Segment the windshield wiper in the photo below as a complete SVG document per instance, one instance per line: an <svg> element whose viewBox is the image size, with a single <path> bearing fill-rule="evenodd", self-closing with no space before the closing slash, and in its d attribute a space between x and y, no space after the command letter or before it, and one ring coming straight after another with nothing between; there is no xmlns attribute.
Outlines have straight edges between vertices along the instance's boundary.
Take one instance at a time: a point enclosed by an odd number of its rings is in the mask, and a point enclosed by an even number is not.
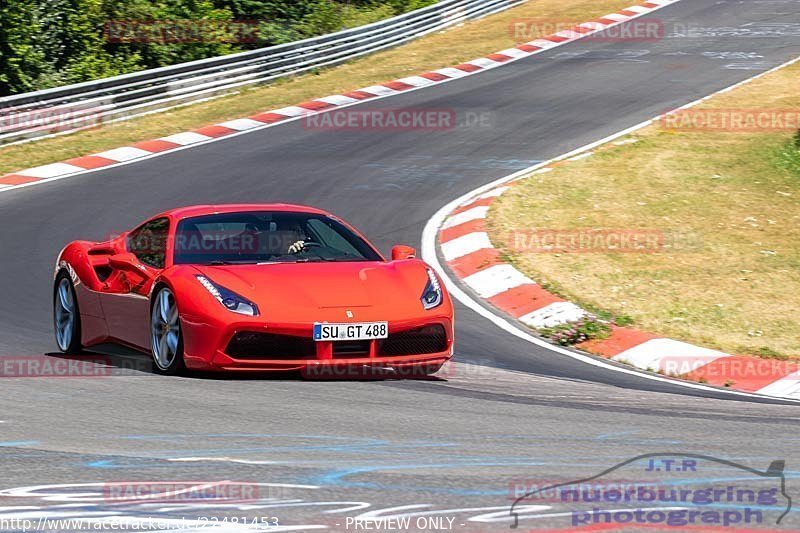
<svg viewBox="0 0 800 533"><path fill-rule="evenodd" d="M329 260L321 257L313 258L306 257L302 258L299 258L295 260L287 262L294 263L305 263L322 262L327 261Z"/></svg>
<svg viewBox="0 0 800 533"><path fill-rule="evenodd" d="M203 264L207 266L217 266L232 265L251 264L255 264L258 262L255 260L242 260L238 261L222 260L213 260Z"/></svg>

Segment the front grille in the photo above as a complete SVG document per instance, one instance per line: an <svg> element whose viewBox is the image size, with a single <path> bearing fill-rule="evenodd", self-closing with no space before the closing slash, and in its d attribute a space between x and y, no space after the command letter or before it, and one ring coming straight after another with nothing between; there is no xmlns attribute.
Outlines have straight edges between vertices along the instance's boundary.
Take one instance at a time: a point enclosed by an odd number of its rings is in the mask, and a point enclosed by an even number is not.
<svg viewBox="0 0 800 533"><path fill-rule="evenodd" d="M361 356L368 357L370 352L370 345L371 341L367 340L360 341L337 341L332 343L332 351L333 357L350 357Z"/></svg>
<svg viewBox="0 0 800 533"><path fill-rule="evenodd" d="M296 336L256 332L238 332L233 336L226 349L226 353L231 357L237 359L293 359L316 358L316 343L311 339Z"/></svg>
<svg viewBox="0 0 800 533"><path fill-rule="evenodd" d="M447 340L445 328L437 324L414 329L392 334L386 339L378 341L378 354L382 356L393 356L426 354L442 352L447 350Z"/></svg>

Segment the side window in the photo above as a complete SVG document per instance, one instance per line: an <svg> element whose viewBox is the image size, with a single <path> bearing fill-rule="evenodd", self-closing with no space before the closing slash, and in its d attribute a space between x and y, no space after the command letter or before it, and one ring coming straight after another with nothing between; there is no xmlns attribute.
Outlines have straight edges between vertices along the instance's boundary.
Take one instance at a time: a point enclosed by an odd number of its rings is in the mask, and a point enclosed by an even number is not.
<svg viewBox="0 0 800 533"><path fill-rule="evenodd" d="M160 218L147 222L135 230L128 236L126 244L128 251L134 254L140 262L151 267L160 269L165 267L166 248L169 226L169 220L166 218Z"/></svg>

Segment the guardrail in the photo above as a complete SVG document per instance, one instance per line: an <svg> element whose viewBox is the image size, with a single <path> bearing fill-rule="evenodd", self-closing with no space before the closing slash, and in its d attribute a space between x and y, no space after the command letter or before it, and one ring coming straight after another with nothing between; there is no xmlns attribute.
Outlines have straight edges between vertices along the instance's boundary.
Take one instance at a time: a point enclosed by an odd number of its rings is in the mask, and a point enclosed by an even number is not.
<svg viewBox="0 0 800 533"><path fill-rule="evenodd" d="M22 142L40 137L70 132L95 126L100 123L122 120L230 93L239 88L334 65L402 43L465 21L501 11L522 3L527 0L443 0L430 6L375 23L322 36L270 47L148 70L87 82L0 98L0 145Z"/></svg>

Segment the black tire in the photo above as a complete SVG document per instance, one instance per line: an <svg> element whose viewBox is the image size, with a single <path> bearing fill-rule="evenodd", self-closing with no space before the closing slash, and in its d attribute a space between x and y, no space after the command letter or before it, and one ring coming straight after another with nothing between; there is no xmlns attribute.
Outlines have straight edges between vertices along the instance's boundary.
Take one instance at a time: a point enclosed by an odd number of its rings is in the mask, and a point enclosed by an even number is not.
<svg viewBox="0 0 800 533"><path fill-rule="evenodd" d="M57 345L60 351L67 354L74 355L82 352L81 335L81 317L76 293L72 279L67 270L62 270L57 275L54 283L53 296L53 305L54 331ZM62 285L69 293L72 305L70 310L71 320L71 324L60 326L64 324L65 317L64 313L66 310L64 305L60 301L61 297L58 291ZM64 335L68 335L68 340Z"/></svg>
<svg viewBox="0 0 800 533"><path fill-rule="evenodd" d="M164 375L180 375L186 373L186 368L183 355L183 339L177 307L177 303L171 290L167 286L162 286L155 291L151 304L150 322L151 340L151 353L154 373ZM163 316L160 312L161 298L166 298L174 308L176 320L174 333L177 337L176 347L171 358L158 357L160 350L166 347L169 355L173 350L166 344L159 344L159 330L165 336L170 324L168 320L162 320Z"/></svg>

